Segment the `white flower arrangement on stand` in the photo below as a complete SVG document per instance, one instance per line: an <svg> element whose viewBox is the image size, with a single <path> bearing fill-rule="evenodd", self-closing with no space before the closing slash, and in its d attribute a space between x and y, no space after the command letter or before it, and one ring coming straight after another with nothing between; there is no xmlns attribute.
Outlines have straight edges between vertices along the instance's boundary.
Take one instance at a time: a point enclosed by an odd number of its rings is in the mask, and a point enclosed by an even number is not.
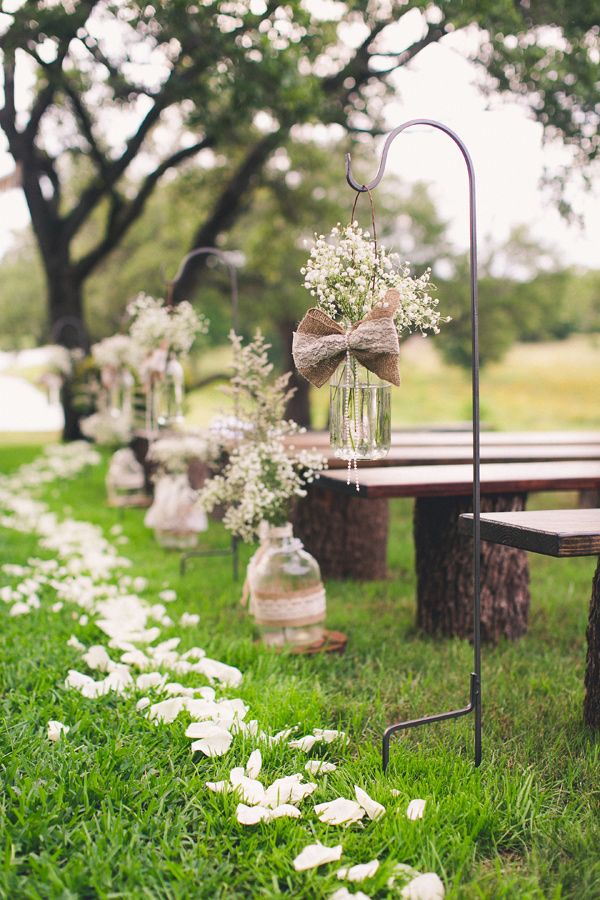
<svg viewBox="0 0 600 900"><path fill-rule="evenodd" d="M181 362L189 353L197 335L207 334L209 321L203 314L197 313L187 300L171 307L163 301L141 293L126 308L131 321L129 332L136 359L136 366L146 393L146 428L152 434L160 427L181 427L183 423L183 385L184 375ZM163 388L160 397L157 392L159 385Z"/></svg>
<svg viewBox="0 0 600 900"><path fill-rule="evenodd" d="M428 269L417 279L411 275L409 264L379 245L367 230L353 222L345 227L337 225L328 236L315 234L307 263L301 270L305 287L315 301L294 334L294 358L298 369L313 385L320 387L330 379L330 438L335 455L348 461L348 482L351 468L360 459L380 459L387 455L391 442L391 384L400 385L399 361L399 337L415 332L425 335L439 333L440 325L449 320L441 316Z"/></svg>
<svg viewBox="0 0 600 900"><path fill-rule="evenodd" d="M100 445L115 446L126 444L131 439L132 419L132 398L135 381L131 371L134 364L133 348L131 339L128 335L116 334L93 344L91 348L91 355L100 372L100 391L97 410L94 414L81 421L81 427L83 434Z"/></svg>
<svg viewBox="0 0 600 900"><path fill-rule="evenodd" d="M235 536L249 542L260 536L261 545L249 564L244 595L250 594L250 610L260 628L263 641L273 645L291 644L306 645L322 640L325 615L325 593L318 564L294 537L289 519L293 500L306 496L307 488L326 465L322 455L313 451L295 450L285 440L301 430L294 422L283 419L285 407L292 392L288 388L289 374L273 378L273 366L268 360L268 345L258 330L253 340L244 347L240 337L232 333L230 337L234 351L234 374L230 382L238 418L247 424L237 432L237 440L221 473L208 480L200 492L200 499L206 511L224 506L223 524Z"/></svg>
<svg viewBox="0 0 600 900"><path fill-rule="evenodd" d="M159 438L150 444L147 460L157 468L153 477L155 482L154 500L145 517L145 526L154 529L156 540L164 547L170 549L191 549L197 545L199 533L208 527L206 512L198 500L198 492L191 487L188 474L190 463L195 460L207 461L213 451L209 434L178 434Z"/></svg>
<svg viewBox="0 0 600 900"><path fill-rule="evenodd" d="M54 344L45 347L46 357L45 363L46 369L39 378L39 383L46 389L48 403L53 406L60 406L60 395L63 384L73 373L74 363L82 358L83 354L79 349L70 350L60 345Z"/></svg>

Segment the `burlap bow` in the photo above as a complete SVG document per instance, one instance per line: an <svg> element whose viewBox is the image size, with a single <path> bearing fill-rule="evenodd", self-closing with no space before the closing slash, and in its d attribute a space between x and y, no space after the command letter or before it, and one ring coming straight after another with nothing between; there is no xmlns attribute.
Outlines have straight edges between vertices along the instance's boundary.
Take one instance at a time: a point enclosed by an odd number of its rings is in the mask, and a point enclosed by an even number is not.
<svg viewBox="0 0 600 900"><path fill-rule="evenodd" d="M399 339L393 319L399 300L399 293L390 289L381 304L377 306L362 320L347 331L321 310L310 308L294 333L292 350L296 369L313 385L320 387L329 380L339 365L343 362L348 351L365 367L382 379L396 386L400 385L399 358Z"/></svg>

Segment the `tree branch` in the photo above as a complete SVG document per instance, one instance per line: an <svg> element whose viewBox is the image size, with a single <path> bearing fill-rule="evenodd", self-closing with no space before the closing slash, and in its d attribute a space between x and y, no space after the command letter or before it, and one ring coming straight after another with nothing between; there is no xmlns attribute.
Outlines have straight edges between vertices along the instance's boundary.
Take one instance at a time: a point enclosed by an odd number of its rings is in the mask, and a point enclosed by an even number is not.
<svg viewBox="0 0 600 900"><path fill-rule="evenodd" d="M197 231L190 250L203 246L214 246L220 234L228 228L235 221L244 205L249 201L248 192L253 180L275 148L281 145L287 135L287 129L280 129L261 138L250 150L228 181L217 199L209 216ZM189 294L206 262L206 257L196 257L188 262L177 282L174 292L174 301L179 302Z"/></svg>
<svg viewBox="0 0 600 900"><path fill-rule="evenodd" d="M91 155L101 175L105 178L108 174L107 170L108 166L106 158L101 151L94 134L92 118L81 97L71 84L67 77L64 83L64 89L71 102L76 118L79 123L82 133L89 146Z"/></svg>
<svg viewBox="0 0 600 900"><path fill-rule="evenodd" d="M74 269L77 277L83 281L90 273L114 248L143 211L146 203L163 174L171 168L176 167L202 150L213 145L214 141L210 138L206 138L174 153L167 158L145 178L135 198L125 207L118 205L112 209L108 219L104 236L98 244L75 264Z"/></svg>

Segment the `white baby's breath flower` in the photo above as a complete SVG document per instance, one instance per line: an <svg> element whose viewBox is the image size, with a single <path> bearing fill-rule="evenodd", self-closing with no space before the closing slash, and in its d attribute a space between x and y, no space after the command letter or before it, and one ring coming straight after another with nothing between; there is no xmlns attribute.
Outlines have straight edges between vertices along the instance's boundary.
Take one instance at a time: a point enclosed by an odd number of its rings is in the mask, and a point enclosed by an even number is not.
<svg viewBox="0 0 600 900"><path fill-rule="evenodd" d="M347 326L355 324L383 300L388 290L394 289L401 295L395 321L399 333L416 331L438 333L440 324L448 320L441 317L437 307L439 301L431 296L430 270L426 270L419 278L411 276L408 264L399 262L397 255L377 246L368 231L364 230L355 222L343 228L336 226L325 241L324 236L315 237L307 263L301 270L305 287L316 300L316 305L335 320Z"/></svg>

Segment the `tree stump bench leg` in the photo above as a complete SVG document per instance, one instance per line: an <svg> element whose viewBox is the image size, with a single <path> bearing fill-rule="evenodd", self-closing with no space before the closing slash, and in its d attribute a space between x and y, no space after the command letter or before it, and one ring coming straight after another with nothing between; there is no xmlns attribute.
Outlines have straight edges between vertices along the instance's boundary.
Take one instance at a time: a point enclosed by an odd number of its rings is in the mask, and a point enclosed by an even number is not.
<svg viewBox="0 0 600 900"><path fill-rule="evenodd" d="M306 497L298 501L293 516L294 531L305 547L318 561L323 578L332 578L366 580L384 579L387 575L387 547L389 524L389 502L384 499L367 499L335 493L312 484Z"/></svg>
<svg viewBox="0 0 600 900"><path fill-rule="evenodd" d="M472 540L458 532L458 518L461 513L472 511L472 499L461 497L444 498L416 498L414 512L414 530L417 583L417 625L428 634L435 636L473 638L473 585ZM527 632L530 599L527 554L521 550L483 541L481 547L481 640L496 643L500 638L517 639ZM523 510L526 502L526 494L485 495L480 502L482 512Z"/></svg>
<svg viewBox="0 0 600 900"><path fill-rule="evenodd" d="M584 721L587 726L596 730L600 729L600 558L599 558L592 586L592 590L587 631L587 662L585 679Z"/></svg>

